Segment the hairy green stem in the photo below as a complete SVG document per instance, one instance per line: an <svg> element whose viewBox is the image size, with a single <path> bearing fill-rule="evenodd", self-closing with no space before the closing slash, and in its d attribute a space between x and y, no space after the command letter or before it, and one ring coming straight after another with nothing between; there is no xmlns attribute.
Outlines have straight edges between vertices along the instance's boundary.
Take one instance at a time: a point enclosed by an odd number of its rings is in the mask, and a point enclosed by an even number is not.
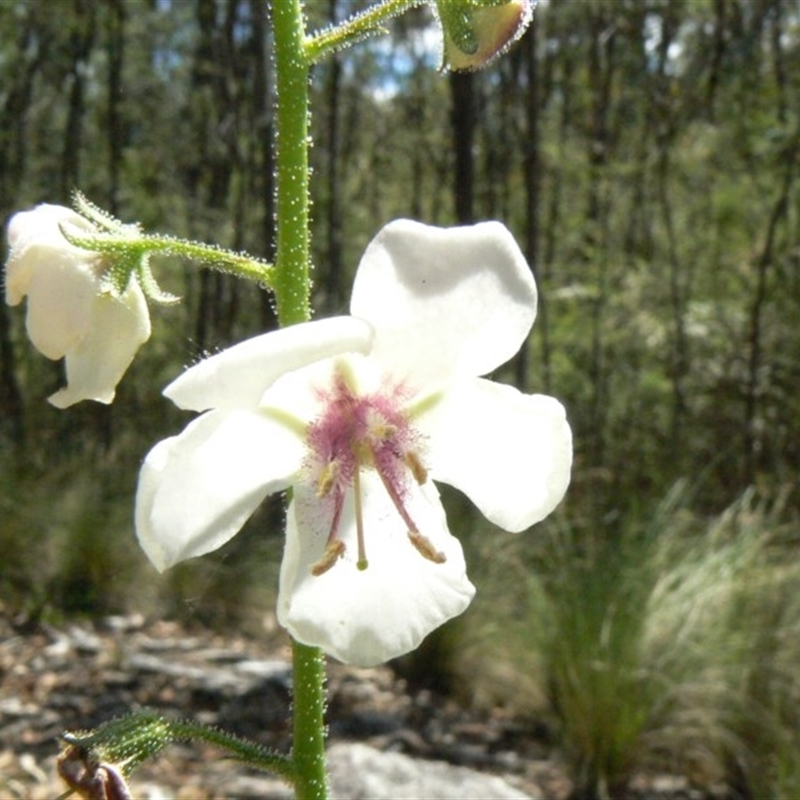
<svg viewBox="0 0 800 800"><path fill-rule="evenodd" d="M310 294L309 271L310 267L308 121L309 64L304 55L305 28L301 0L282 0L271 3L274 40L276 91L276 164L277 196L276 211L277 253L273 285L280 325L285 326L308 320L310 316Z"/></svg>
<svg viewBox="0 0 800 800"><path fill-rule="evenodd" d="M207 727L187 720L173 721L168 723L169 731L175 740L202 741L222 749L238 760L250 766L266 771L272 772L291 782L295 781L295 767L291 760L284 756L267 748L216 728Z"/></svg>
<svg viewBox="0 0 800 800"><path fill-rule="evenodd" d="M305 24L300 0L274 0L271 5L274 40L277 105L276 110L276 162L277 202L276 209L277 253L273 282L279 323L284 327L310 319L309 145L308 131L309 99L309 63L305 55ZM326 800L328 792L325 753L324 709L325 705L325 677L324 658L320 649L295 642L293 646L293 750L295 794L298 800Z"/></svg>
<svg viewBox="0 0 800 800"><path fill-rule="evenodd" d="M271 287L273 266L267 262L253 257L245 253L229 250L218 246L167 235L149 235L143 234L129 235L118 235L114 232L97 235L84 235L62 228L62 233L67 241L75 246L94 252L113 254L133 260L141 259L153 253L164 253L197 260L215 269L257 282L267 287Z"/></svg>
<svg viewBox="0 0 800 800"><path fill-rule="evenodd" d="M409 9L423 4L426 0L385 0L355 15L339 24L318 33L306 41L305 54L309 63L315 63L331 53L370 35L381 33L383 23Z"/></svg>
<svg viewBox="0 0 800 800"><path fill-rule="evenodd" d="M198 260L215 269L257 282L266 287L271 287L273 267L267 262L252 257L245 253L237 252L199 242L166 236L144 236L134 242L148 253L160 252Z"/></svg>
<svg viewBox="0 0 800 800"><path fill-rule="evenodd" d="M324 657L320 649L293 642L293 757L295 772L295 792L297 800L325 800L328 795L328 786L325 753L325 731L324 722L325 700L325 666Z"/></svg>

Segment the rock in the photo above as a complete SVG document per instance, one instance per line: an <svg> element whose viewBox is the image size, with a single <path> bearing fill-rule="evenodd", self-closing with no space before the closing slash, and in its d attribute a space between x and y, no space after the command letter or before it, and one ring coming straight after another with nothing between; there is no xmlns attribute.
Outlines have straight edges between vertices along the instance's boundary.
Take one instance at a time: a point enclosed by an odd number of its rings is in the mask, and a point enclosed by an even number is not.
<svg viewBox="0 0 800 800"><path fill-rule="evenodd" d="M532 795L517 789L501 778L464 767L453 766L445 762L415 759L397 752L383 752L361 743L337 743L328 750L328 764L332 797L336 800L464 800L469 797L484 800L543 800L544 794Z"/></svg>

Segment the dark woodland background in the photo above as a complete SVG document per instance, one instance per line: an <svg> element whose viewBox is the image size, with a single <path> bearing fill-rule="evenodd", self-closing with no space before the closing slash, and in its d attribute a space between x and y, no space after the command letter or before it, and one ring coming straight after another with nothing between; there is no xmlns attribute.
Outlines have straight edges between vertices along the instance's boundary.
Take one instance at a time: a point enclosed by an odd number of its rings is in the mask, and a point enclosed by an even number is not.
<svg viewBox="0 0 800 800"><path fill-rule="evenodd" d="M427 8L404 15L387 36L362 43L315 68L312 87L314 304L318 314L346 313L351 279L366 244L385 222L403 215L441 226L496 217L510 226L527 255L540 287L540 311L527 350L496 377L564 401L575 435L575 477L565 502L553 519L516 538L489 529L455 492L447 492L453 530L462 536L479 594L474 609L405 664L406 673L452 689L454 676L470 674L466 702L514 702L549 719L587 786L624 779L642 752L704 762L750 797L799 789L797 655L798 462L800 451L800 2L794 0L541 0L529 31L506 56L479 74L438 73L438 32ZM0 219L39 202L68 203L74 188L125 221L270 257L273 249L272 121L273 96L266 0L0 0ZM198 357L275 326L269 295L230 277L162 258L153 265L163 287L184 297L179 307L153 308L154 334L121 384L113 407L85 404L61 413L44 401L61 383L61 368L35 353L24 336L24 311L0 304L1 604L28 617L136 609L217 626L248 626L271 609L281 548L281 506L268 503L226 550L158 577L136 547L131 518L138 463L154 441L178 431L188 419L160 396L161 388ZM365 5L341 0L309 0L309 28L321 27ZM686 723L704 702L708 716ZM669 747L652 740L669 728Z"/></svg>

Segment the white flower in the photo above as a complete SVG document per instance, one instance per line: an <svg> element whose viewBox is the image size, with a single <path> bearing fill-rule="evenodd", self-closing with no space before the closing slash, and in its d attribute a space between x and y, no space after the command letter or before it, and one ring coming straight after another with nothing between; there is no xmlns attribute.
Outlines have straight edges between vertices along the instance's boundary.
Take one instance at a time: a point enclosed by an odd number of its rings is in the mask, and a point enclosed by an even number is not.
<svg viewBox="0 0 800 800"><path fill-rule="evenodd" d="M53 405L62 409L86 398L109 404L113 401L116 387L139 347L151 335L147 305L138 283L132 279L124 292L118 297L103 279L106 267L103 255L71 245L62 235L61 227L81 233L96 233L96 229L85 218L65 207L43 204L32 210L14 214L8 225L10 252L6 267L5 293L8 305L18 305L27 294L27 332L35 347L48 358L55 360L66 357L67 386L48 398Z"/></svg>
<svg viewBox="0 0 800 800"><path fill-rule="evenodd" d="M368 247L356 275L349 316L306 323L256 337L198 363L164 391L179 407L204 412L179 435L156 444L142 467L137 495L136 526L141 545L159 570L218 548L231 538L267 494L292 486L278 604L279 620L298 641L321 647L342 661L363 665L376 664L416 648L426 634L467 607L473 595L459 541L450 534L433 480L451 484L466 493L489 519L509 531L521 531L546 516L560 502L569 481L572 439L562 405L550 397L526 394L480 377L507 361L522 346L536 315L536 289L527 263L507 229L495 222L444 230L401 219L385 227Z"/></svg>

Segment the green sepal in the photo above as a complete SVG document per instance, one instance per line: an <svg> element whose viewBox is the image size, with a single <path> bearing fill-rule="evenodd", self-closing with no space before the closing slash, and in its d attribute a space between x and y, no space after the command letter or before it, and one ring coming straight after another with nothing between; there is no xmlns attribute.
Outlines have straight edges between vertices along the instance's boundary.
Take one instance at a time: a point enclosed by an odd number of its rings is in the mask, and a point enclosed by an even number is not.
<svg viewBox="0 0 800 800"><path fill-rule="evenodd" d="M127 778L136 767L144 761L156 755L174 739L169 723L161 716L149 710L143 710L110 721L91 731L66 732L59 737L67 744L75 747L94 763L106 763L114 766Z"/></svg>
<svg viewBox="0 0 800 800"><path fill-rule="evenodd" d="M470 0L436 0L436 5L441 24L444 31L458 49L465 54L472 55L478 51L479 43L472 17L476 4Z"/></svg>
<svg viewBox="0 0 800 800"><path fill-rule="evenodd" d="M82 192L75 190L72 196L73 207L77 213L95 225L99 229L109 232L118 232L123 229L132 229L136 232L140 231L139 224L126 224L90 201L85 196Z"/></svg>
<svg viewBox="0 0 800 800"><path fill-rule="evenodd" d="M141 256L139 254L122 252L112 258L106 258L107 269L101 280L101 284L104 290L111 293L116 297L121 297L127 289L133 276L137 273Z"/></svg>
<svg viewBox="0 0 800 800"><path fill-rule="evenodd" d="M136 276L141 287L146 297L154 302L164 305L172 305L180 302L180 296L167 292L163 291L160 287L155 278L150 267L150 262L149 253L144 253L138 260L136 271Z"/></svg>
<svg viewBox="0 0 800 800"><path fill-rule="evenodd" d="M272 772L291 782L296 778L296 769L291 759L269 748L216 728L199 724L189 720L170 721L152 710L144 709L112 720L91 731L64 732L59 738L67 745L66 753L68 758L78 758L95 768L101 765L111 766L127 779L136 767L148 759L157 755L167 746L178 741L201 741L218 747L239 761L260 770Z"/></svg>
<svg viewBox="0 0 800 800"><path fill-rule="evenodd" d="M149 248L145 239L139 232L138 226L122 226L122 232L118 229L109 233L101 232L90 234L79 233L61 224L60 229L62 234L69 243L76 247L103 254L105 270L101 279L104 290L118 297L126 291L132 279L138 281L146 297L154 302L161 304L173 304L179 301L179 297L161 290L152 274L149 264Z"/></svg>

